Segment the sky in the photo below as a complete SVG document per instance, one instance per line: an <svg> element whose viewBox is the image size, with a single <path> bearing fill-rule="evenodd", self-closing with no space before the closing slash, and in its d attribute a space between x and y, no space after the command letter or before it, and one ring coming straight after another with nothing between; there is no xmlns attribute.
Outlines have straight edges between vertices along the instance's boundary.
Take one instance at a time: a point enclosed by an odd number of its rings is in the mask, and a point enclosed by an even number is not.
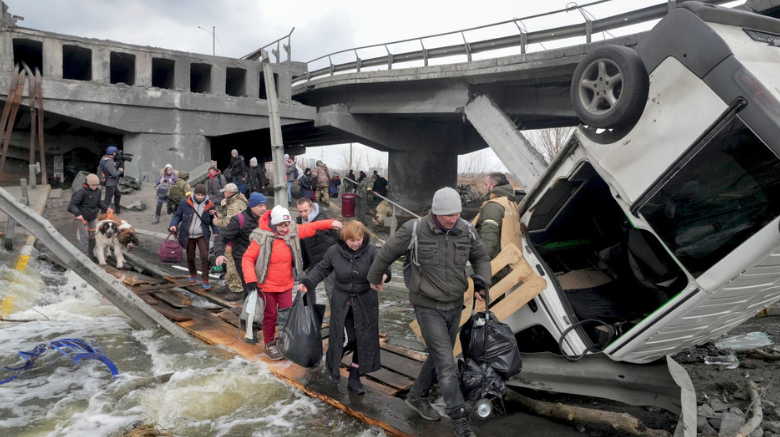
<svg viewBox="0 0 780 437"><path fill-rule="evenodd" d="M389 2L358 0L297 0L293 2L257 0L5 0L11 14L24 17L19 26L52 32L211 55L214 40L216 55L238 58L286 35L295 27L291 38L292 60L305 62L341 50L420 37L480 26L567 8L577 4L584 6L594 1L536 0L396 0ZM612 0L607 2L546 17L523 19L521 25L531 31L584 22L583 14L598 19L654 4L666 4L668 0ZM465 36L470 41L518 33L517 26L511 23L491 28L466 32ZM308 148L306 157L318 159L322 156L339 160L348 146L341 145L322 148ZM463 42L461 35L425 39L426 48ZM357 144L354 149L366 154L369 162L386 162L387 155ZM487 161L488 171L505 169L491 150L476 152ZM392 51L419 49L419 42L390 45ZM384 52L384 48L360 50L360 56L364 59ZM352 51L333 57L334 62L354 60ZM648 29L651 25L612 33L616 36ZM324 60L309 65L313 70L328 65ZM481 56L482 58L512 55L510 51ZM451 59L439 62L465 61L465 59ZM596 40L610 35L593 35ZM544 49L530 46L529 51ZM585 42L573 40L569 44Z"/></svg>

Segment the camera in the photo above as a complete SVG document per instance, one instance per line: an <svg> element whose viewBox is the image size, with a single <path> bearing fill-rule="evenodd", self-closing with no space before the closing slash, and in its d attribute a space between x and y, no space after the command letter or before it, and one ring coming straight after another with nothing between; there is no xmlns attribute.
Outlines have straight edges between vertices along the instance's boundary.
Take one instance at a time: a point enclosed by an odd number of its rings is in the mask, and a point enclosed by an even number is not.
<svg viewBox="0 0 780 437"><path fill-rule="evenodd" d="M119 165L120 165L125 162L132 162L133 157L134 155L129 153L125 153L122 151L118 151L115 157L114 158L114 162Z"/></svg>

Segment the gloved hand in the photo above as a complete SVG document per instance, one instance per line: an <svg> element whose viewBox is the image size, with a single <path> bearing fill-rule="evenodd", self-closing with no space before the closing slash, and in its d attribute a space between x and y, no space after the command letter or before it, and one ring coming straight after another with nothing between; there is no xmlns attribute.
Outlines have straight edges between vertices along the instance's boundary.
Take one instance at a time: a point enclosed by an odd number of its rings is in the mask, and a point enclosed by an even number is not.
<svg viewBox="0 0 780 437"><path fill-rule="evenodd" d="M485 280L481 275L473 274L469 277L473 280L475 293L477 293L480 299L480 300L484 299L486 294L489 290L489 286Z"/></svg>
<svg viewBox="0 0 780 437"><path fill-rule="evenodd" d="M247 296L248 296L252 293L257 293L257 282L248 282L244 291L243 298L245 300Z"/></svg>

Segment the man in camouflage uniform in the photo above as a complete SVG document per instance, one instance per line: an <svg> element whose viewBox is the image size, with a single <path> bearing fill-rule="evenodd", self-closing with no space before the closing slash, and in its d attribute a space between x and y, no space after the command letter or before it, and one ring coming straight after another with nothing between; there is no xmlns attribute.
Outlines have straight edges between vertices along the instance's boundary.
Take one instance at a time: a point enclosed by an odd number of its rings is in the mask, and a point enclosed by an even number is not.
<svg viewBox="0 0 780 437"><path fill-rule="evenodd" d="M226 227L232 217L237 215L248 207L248 202L246 198L243 194L238 193L239 189L235 183L228 183L225 187L220 190L224 195L224 199L221 201L222 213L218 214L215 224L221 229ZM236 267L232 254L232 246L225 247L226 267L226 275L225 279L229 290L235 293L243 293L243 286ZM224 293L224 289L221 289Z"/></svg>
<svg viewBox="0 0 780 437"><path fill-rule="evenodd" d="M173 215L176 211L181 201L191 195L192 189L188 181L189 177L189 172L185 171L179 171L176 179L169 190L167 201L167 210L169 215Z"/></svg>
<svg viewBox="0 0 780 437"><path fill-rule="evenodd" d="M369 194L372 189L371 187L373 182L369 178L364 178L358 185L356 191L356 219L365 224L367 224L366 216L367 208L367 203Z"/></svg>

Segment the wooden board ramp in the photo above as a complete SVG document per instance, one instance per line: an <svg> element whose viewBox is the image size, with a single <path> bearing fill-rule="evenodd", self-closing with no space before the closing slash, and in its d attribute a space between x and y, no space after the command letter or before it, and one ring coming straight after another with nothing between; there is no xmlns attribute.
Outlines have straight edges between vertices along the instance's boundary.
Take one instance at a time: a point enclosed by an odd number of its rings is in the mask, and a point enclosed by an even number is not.
<svg viewBox="0 0 780 437"><path fill-rule="evenodd" d="M326 373L324 363L312 369L303 368L288 361L271 361L263 354L262 331L258 331L261 344L253 345L243 342L244 330L239 324L238 312L242 301L229 301L213 290L204 290L199 284L189 284L187 277L166 276L162 278L152 277L107 266L106 270L123 281L126 286L158 312L184 329L192 336L207 344L220 346L226 351L256 362L262 362L276 377L310 395L346 412L371 425L382 428L388 436L418 436L435 437L452 435L452 429L445 419L435 422L425 420L405 404L404 397L413 384L427 354L391 344L384 336L380 342L380 356L382 368L365 376L362 380L367 389L366 394L361 396L351 394L346 388L347 366L351 361L351 354L345 355L340 372L343 377L340 384L333 383ZM219 306L214 309L206 309L194 306L189 298L175 289L184 289ZM329 330L327 313L322 328L323 350L327 350L327 338ZM480 436L489 435L478 431Z"/></svg>
<svg viewBox="0 0 780 437"><path fill-rule="evenodd" d="M535 269L526 262L520 250L512 243L502 249L498 256L491 261L491 272L499 272L508 266L510 271L506 276L492 286L490 290L491 310L499 321L503 321L512 314L526 304L545 289L546 281L538 275ZM466 323L471 316L472 302L474 294L473 280L469 279L469 287L464 296L465 307L461 315L460 326ZM417 337L423 340L418 322L415 320L409 325ZM458 337L453 352L456 357L463 351ZM485 311L485 301L478 301L475 308L476 312ZM504 295L504 299L497 300Z"/></svg>

